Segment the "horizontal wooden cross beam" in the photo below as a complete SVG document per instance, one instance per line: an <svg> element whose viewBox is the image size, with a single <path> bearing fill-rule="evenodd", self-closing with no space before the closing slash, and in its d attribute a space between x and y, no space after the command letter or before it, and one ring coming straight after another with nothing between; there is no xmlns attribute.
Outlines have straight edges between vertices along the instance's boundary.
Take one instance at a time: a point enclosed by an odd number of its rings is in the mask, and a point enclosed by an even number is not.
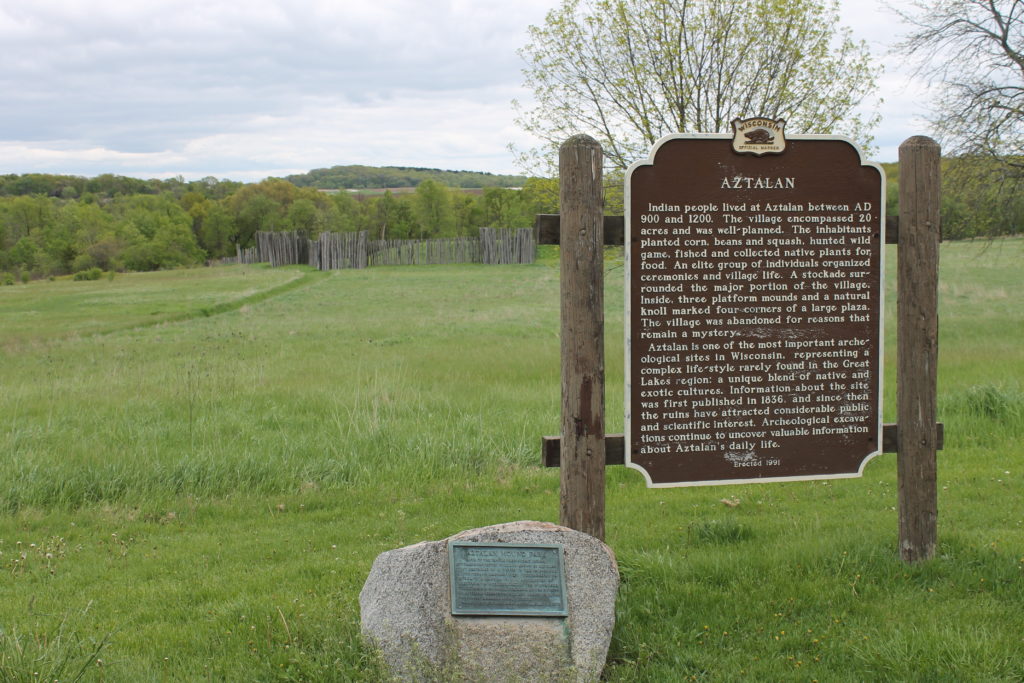
<svg viewBox="0 0 1024 683"><path fill-rule="evenodd" d="M535 228L537 232L537 244L556 245L560 244L560 214L537 214L535 218ZM625 229L624 216L604 216L604 245L609 246L623 246ZM899 216L886 216L886 243L893 244L898 243L899 221Z"/></svg>
<svg viewBox="0 0 1024 683"><path fill-rule="evenodd" d="M624 434L605 434L606 465L625 465L625 451ZM542 441L542 467L560 467L560 436L543 436ZM887 453L897 453L897 444L898 424L883 424L882 443L882 452ZM942 450L944 438L944 423L936 423L936 450Z"/></svg>

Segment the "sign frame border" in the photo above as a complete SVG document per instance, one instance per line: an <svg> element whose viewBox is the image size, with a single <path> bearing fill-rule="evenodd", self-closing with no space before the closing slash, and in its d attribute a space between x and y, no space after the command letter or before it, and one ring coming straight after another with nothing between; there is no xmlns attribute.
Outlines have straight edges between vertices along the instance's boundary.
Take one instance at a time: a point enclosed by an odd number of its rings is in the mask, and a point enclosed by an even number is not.
<svg viewBox="0 0 1024 683"><path fill-rule="evenodd" d="M626 467L641 472L648 488L669 488L838 479L861 478L867 463L882 454L882 429L883 425L885 310L886 194L887 186L885 170L879 163L865 160L864 151L846 135L804 134L786 135L786 141L832 141L845 142L857 152L861 167L874 167L880 175L880 189L878 222L880 251L879 266L879 284L880 290L878 320L879 337L875 357L879 374L877 402L877 442L873 451L862 459L857 472L734 479L654 483L648 471L640 465L632 462L631 367L632 352L631 303L632 271L631 255L632 217L631 179L635 169L646 166L654 166L656 156L663 145L674 140L719 140L730 142L734 135L718 133L675 133L664 136L655 142L646 159L637 160L627 168L624 178L624 267L625 274L624 308L624 463Z"/></svg>

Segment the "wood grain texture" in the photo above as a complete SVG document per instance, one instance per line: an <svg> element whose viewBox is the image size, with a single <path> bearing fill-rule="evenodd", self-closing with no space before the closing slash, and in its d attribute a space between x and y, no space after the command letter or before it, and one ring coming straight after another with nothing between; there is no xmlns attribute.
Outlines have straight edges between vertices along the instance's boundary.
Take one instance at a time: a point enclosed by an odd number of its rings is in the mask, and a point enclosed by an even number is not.
<svg viewBox="0 0 1024 683"><path fill-rule="evenodd" d="M940 182L940 147L933 139L915 135L899 147L900 230L898 248L897 303L897 413L900 426L898 437L898 487L899 547L901 558L908 563L933 558L937 540L936 440L934 427L936 410L938 315L938 269Z"/></svg>
<svg viewBox="0 0 1024 683"><path fill-rule="evenodd" d="M560 520L562 525L586 533L603 540L605 528L605 487L603 291L603 224L602 153L599 143L589 136L579 135L568 139L560 148L561 338L562 437L561 498Z"/></svg>

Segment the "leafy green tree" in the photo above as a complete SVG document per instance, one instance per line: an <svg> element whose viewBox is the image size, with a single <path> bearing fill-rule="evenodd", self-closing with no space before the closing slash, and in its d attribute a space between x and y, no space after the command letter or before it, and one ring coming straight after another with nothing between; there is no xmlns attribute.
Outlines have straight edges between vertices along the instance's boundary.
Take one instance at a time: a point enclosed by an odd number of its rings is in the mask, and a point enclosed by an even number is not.
<svg viewBox="0 0 1024 683"><path fill-rule="evenodd" d="M198 242L202 245L203 241L201 236L203 224L210 207L213 204L205 196L198 192L191 190L183 195L180 200L181 207L188 213L192 221L192 229Z"/></svg>
<svg viewBox="0 0 1024 683"><path fill-rule="evenodd" d="M4 203L3 212L0 218L4 223L7 239L14 243L22 237L31 235L34 231L42 230L52 219L53 213L53 204L51 200L41 195L33 195L31 196L18 196Z"/></svg>
<svg viewBox="0 0 1024 683"><path fill-rule="evenodd" d="M193 229L193 217L183 209L180 202L170 191L157 195L142 194L117 197L105 207L115 221L113 233L105 233L101 239L103 257L107 257L110 251L114 252L110 262L131 270L150 270L176 267L198 263L202 260L203 253L199 247ZM95 253L101 249L98 245L89 251Z"/></svg>
<svg viewBox="0 0 1024 683"><path fill-rule="evenodd" d="M208 199L215 200L221 200L226 198L244 185L238 181L220 180L212 176L208 176L198 181L193 181L188 184L189 191L198 193Z"/></svg>
<svg viewBox="0 0 1024 683"><path fill-rule="evenodd" d="M360 204L349 192L344 191L340 191L329 196L336 207L334 230L338 232L347 232L359 230L363 212L363 208Z"/></svg>
<svg viewBox="0 0 1024 683"><path fill-rule="evenodd" d="M124 221L116 222L111 219L108 227L92 233L88 242L80 242L81 249L75 258L71 270L77 272L96 267L106 270L116 270L131 269L146 270L156 266L143 265L136 267L135 263L130 266L125 263L124 254L130 249L146 243L145 239L138 231L132 223Z"/></svg>
<svg viewBox="0 0 1024 683"><path fill-rule="evenodd" d="M383 240L398 238L395 224L397 220L397 202L389 189L379 198L373 198L369 203L372 207L372 227L374 228L371 232L376 239Z"/></svg>
<svg viewBox="0 0 1024 683"><path fill-rule="evenodd" d="M520 193L529 210L531 215L542 214L554 214L559 213L560 199L560 193L559 182L557 178L545 178L533 177L526 181Z"/></svg>
<svg viewBox="0 0 1024 683"><path fill-rule="evenodd" d="M254 234L258 231L296 230L306 232L311 238L326 230L338 230L341 223L335 203L328 195L309 188L301 189L284 180L272 178L255 184L243 186L225 200L225 206L231 213L237 229L237 242L244 246L251 244Z"/></svg>
<svg viewBox="0 0 1024 683"><path fill-rule="evenodd" d="M98 266L106 270L113 268L112 260L123 247L119 240L107 238L113 234L115 221L112 216L100 208L97 204L72 201L61 207L51 230L46 231L44 247L55 264L51 273L69 273ZM101 247L96 246L104 240L108 242Z"/></svg>
<svg viewBox="0 0 1024 683"><path fill-rule="evenodd" d="M307 198L300 198L291 203L287 211L287 223L291 230L306 232L310 237L317 232L318 212L316 204L311 200Z"/></svg>
<svg viewBox="0 0 1024 683"><path fill-rule="evenodd" d="M198 213L201 214L206 208L202 206L208 202L207 197L200 192L190 190L183 194L179 201L182 209L194 216ZM198 206L202 207L194 214L193 209Z"/></svg>
<svg viewBox="0 0 1024 683"><path fill-rule="evenodd" d="M530 26L530 42L519 52L526 62L526 85L533 91L536 107L525 110L515 102L520 127L544 141L544 147L520 155L523 167L544 163L552 170L561 142L580 131L595 135L611 165L621 169L646 156L652 145L664 135L679 132L727 132L734 117L764 116L787 119L787 129L794 132L843 133L864 144L870 144L869 130L877 123L877 115L864 118L856 108L875 91L877 72L865 43L852 41L849 30L839 25L838 3L833 0L567 0L548 14L543 26Z"/></svg>
<svg viewBox="0 0 1024 683"><path fill-rule="evenodd" d="M151 238L139 241L128 247L120 254L120 260L127 269L142 271L173 268L201 263L203 256L203 252L198 245L187 219L174 219L168 216L158 216L152 221L153 233Z"/></svg>
<svg viewBox="0 0 1024 683"><path fill-rule="evenodd" d="M244 247L253 245L255 233L259 231L272 231L280 229L285 223L284 210L281 204L266 194L255 192L247 192L247 187L229 198L229 205L232 210L237 232L237 242Z"/></svg>
<svg viewBox="0 0 1024 683"><path fill-rule="evenodd" d="M428 179L436 181L447 187L474 188L497 186L503 187L520 186L527 179L522 176L514 176L465 171L447 171L436 169L397 167L375 167L352 165L320 169L315 169L307 173L287 176L286 179L299 187L314 187L322 189L396 188L415 187L421 182Z"/></svg>
<svg viewBox="0 0 1024 683"><path fill-rule="evenodd" d="M154 247L157 261L156 267L163 269L194 265L202 262L204 254L196 241L190 225L184 220L168 220L162 222L153 237L151 243Z"/></svg>
<svg viewBox="0 0 1024 683"><path fill-rule="evenodd" d="M78 202L68 201L58 208L52 221L35 235L35 239L41 250L39 275L47 275L66 274L71 272L73 262L78 253L75 244L75 232L77 225L74 218Z"/></svg>
<svg viewBox="0 0 1024 683"><path fill-rule="evenodd" d="M220 258L234 255L234 241L236 237L234 222L230 213L221 202L209 202L197 237L199 244L211 258Z"/></svg>
<svg viewBox="0 0 1024 683"><path fill-rule="evenodd" d="M479 234L479 227L487 225L485 218L482 202L482 196L476 197L460 192L451 192L452 209L455 225L455 234L466 236L475 236Z"/></svg>
<svg viewBox="0 0 1024 683"><path fill-rule="evenodd" d="M410 204L400 200L388 190L381 196L370 201L368 228L372 238L381 240L390 239L404 239L412 237L416 228L416 224Z"/></svg>
<svg viewBox="0 0 1024 683"><path fill-rule="evenodd" d="M17 195L55 195L59 193L56 190L56 176L49 176L45 174L24 174L19 176L14 176L4 183L4 194Z"/></svg>
<svg viewBox="0 0 1024 683"><path fill-rule="evenodd" d="M70 202L62 211L62 218L68 225L68 229L74 236L77 250L82 251L91 244L99 240L103 234L111 230L114 224L114 218L96 203Z"/></svg>
<svg viewBox="0 0 1024 683"><path fill-rule="evenodd" d="M503 188L485 188L481 200L484 219L483 225L502 228L512 228L533 226L534 214L531 210L522 192Z"/></svg>
<svg viewBox="0 0 1024 683"><path fill-rule="evenodd" d="M942 234L944 239L958 239L1024 233L1024 180L1012 176L1002 161L988 157L972 155L945 157L942 163L942 203L940 212L942 217Z"/></svg>
<svg viewBox="0 0 1024 683"><path fill-rule="evenodd" d="M87 181L85 190L94 194L108 197L123 196L138 194L147 194L152 192L150 186L144 180L110 174L103 174Z"/></svg>
<svg viewBox="0 0 1024 683"><path fill-rule="evenodd" d="M40 253L39 249L35 242L30 237L26 236L18 240L18 242L10 249L8 258L10 265L17 266L25 270L31 271L37 266Z"/></svg>
<svg viewBox="0 0 1024 683"><path fill-rule="evenodd" d="M117 219L132 223L145 239L152 240L161 226L168 220L185 224L191 231L192 218L182 207L179 201L169 192L159 195L150 195L140 194L117 197L108 206L108 211Z"/></svg>
<svg viewBox="0 0 1024 683"><path fill-rule="evenodd" d="M455 217L452 208L451 196L449 190L440 184L432 180L426 180L418 185L414 193L412 206L413 214L419 227L419 238L449 236L454 233Z"/></svg>

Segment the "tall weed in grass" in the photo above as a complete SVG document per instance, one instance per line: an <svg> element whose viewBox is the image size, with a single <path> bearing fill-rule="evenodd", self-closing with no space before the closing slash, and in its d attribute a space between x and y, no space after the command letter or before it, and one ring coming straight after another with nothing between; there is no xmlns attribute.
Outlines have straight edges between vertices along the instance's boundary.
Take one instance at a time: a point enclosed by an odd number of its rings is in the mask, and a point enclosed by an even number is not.
<svg viewBox="0 0 1024 683"><path fill-rule="evenodd" d="M22 633L16 625L6 630L0 621L0 680L4 683L36 683L40 681L68 681L73 682L102 678L103 661L100 656L108 642L108 637L88 639L68 628L68 623L66 615L53 626L39 624L30 632Z"/></svg>

